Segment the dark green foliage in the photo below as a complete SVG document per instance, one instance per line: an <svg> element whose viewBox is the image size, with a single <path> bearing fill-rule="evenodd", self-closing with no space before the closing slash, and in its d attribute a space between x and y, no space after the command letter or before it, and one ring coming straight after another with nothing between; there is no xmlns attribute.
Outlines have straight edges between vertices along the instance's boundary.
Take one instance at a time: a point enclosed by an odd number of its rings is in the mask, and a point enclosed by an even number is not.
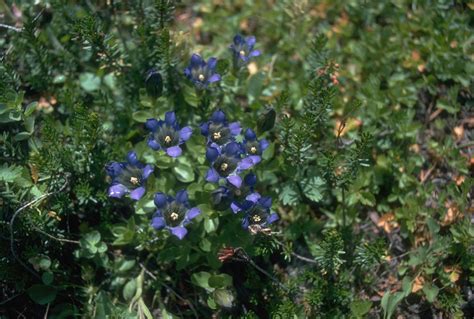
<svg viewBox="0 0 474 319"><path fill-rule="evenodd" d="M0 60L0 317L55 318L368 318L472 318L473 254L473 119L472 3L451 1L280 1L268 2L143 0L139 1L67 1L55 0L33 5L31 1L1 1ZM273 198L272 208L281 219L255 234L241 229L242 214L212 207L211 194L218 186L206 182L205 140L198 127L217 109L223 109L229 122L239 121L244 129L251 128L270 143L258 165L251 169L258 176L255 191ZM135 150L141 162L154 166L144 198L137 201L107 197L110 181L104 168L110 161L122 161L129 150ZM171 194L187 188L191 203L203 213L189 224L187 237L179 241L166 230L157 231L149 225L156 210L152 197L156 191ZM164 117L165 112L175 110L180 125L193 127L193 137L183 145L183 155L175 159L147 147L146 119ZM200 91L183 74L193 52L207 60L215 56L221 80ZM236 34L256 35L256 47L262 54L240 69L232 67L231 38ZM241 201L246 197L246 189L232 194Z"/></svg>

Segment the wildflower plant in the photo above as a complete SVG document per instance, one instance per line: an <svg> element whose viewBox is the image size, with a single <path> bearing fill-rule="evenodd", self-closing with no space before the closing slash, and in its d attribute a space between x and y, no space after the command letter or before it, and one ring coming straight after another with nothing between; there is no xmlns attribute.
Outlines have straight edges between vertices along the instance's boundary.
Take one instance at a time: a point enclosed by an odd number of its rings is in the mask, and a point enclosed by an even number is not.
<svg viewBox="0 0 474 319"><path fill-rule="evenodd" d="M472 58L468 49L473 39L467 4L453 1L427 1L408 6L395 5L393 1L353 3L299 1L251 2L204 0L198 4L187 1L161 0L113 2L30 1L2 2L0 85L0 283L0 317L100 318L315 318L472 317L469 276L472 272L472 166Z"/></svg>

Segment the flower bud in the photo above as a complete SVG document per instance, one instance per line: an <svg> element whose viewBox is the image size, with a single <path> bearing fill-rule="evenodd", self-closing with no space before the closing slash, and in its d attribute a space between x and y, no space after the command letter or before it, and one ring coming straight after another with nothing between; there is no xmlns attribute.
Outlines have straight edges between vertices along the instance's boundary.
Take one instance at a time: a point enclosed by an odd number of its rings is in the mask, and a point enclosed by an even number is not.
<svg viewBox="0 0 474 319"><path fill-rule="evenodd" d="M150 69L147 73L146 75L145 82L145 87L148 94L150 96L154 98L158 98L162 95L163 87L163 82L162 77L160 73L154 69Z"/></svg>

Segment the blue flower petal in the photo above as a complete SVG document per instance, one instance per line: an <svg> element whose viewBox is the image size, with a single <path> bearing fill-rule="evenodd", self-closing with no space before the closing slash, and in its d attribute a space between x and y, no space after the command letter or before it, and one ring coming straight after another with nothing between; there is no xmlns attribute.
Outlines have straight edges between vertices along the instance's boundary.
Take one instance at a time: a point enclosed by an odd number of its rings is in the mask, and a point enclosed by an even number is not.
<svg viewBox="0 0 474 319"><path fill-rule="evenodd" d="M221 76L220 75L216 73L217 74L213 74L208 80L209 83L213 83L221 80Z"/></svg>
<svg viewBox="0 0 474 319"><path fill-rule="evenodd" d="M113 178L121 174L123 168L123 164L116 162L110 162L106 167L106 171L109 176Z"/></svg>
<svg viewBox="0 0 474 319"><path fill-rule="evenodd" d="M170 156L173 157L177 157L181 155L182 153L182 149L178 146L174 146L166 149L166 153Z"/></svg>
<svg viewBox="0 0 474 319"><path fill-rule="evenodd" d="M154 170L154 168L150 165L146 165L144 169L143 170L143 176L142 176L144 180L146 180Z"/></svg>
<svg viewBox="0 0 474 319"><path fill-rule="evenodd" d="M259 193L255 192L256 193L252 193L246 196L246 200L250 201L254 203L256 203L261 197L261 195Z"/></svg>
<svg viewBox="0 0 474 319"><path fill-rule="evenodd" d="M249 48L253 48L253 46L254 46L256 42L256 38L254 36L250 36L246 38L246 42Z"/></svg>
<svg viewBox="0 0 474 319"><path fill-rule="evenodd" d="M192 128L188 126L181 128L179 135L180 133L180 138L183 142L188 140L191 137L192 133Z"/></svg>
<svg viewBox="0 0 474 319"><path fill-rule="evenodd" d="M187 230L186 228L181 226L176 226L178 227L174 227L170 228L171 233L179 239L182 240L185 236L187 234Z"/></svg>
<svg viewBox="0 0 474 319"><path fill-rule="evenodd" d="M203 61L200 55L196 54L194 54L191 56L191 60L190 64L191 68L195 68L201 66Z"/></svg>
<svg viewBox="0 0 474 319"><path fill-rule="evenodd" d="M245 41L244 40L242 36L238 34L239 35L235 35L233 39L234 44L237 45L241 44Z"/></svg>
<svg viewBox="0 0 474 319"><path fill-rule="evenodd" d="M252 129L248 128L245 132L245 134L244 135L246 140L251 141L255 140L256 139L256 135L254 131Z"/></svg>
<svg viewBox="0 0 474 319"><path fill-rule="evenodd" d="M156 207L159 208L164 208L166 205L168 201L167 195L163 194L165 193L157 192L154 196L154 202Z"/></svg>
<svg viewBox="0 0 474 319"><path fill-rule="evenodd" d="M229 124L229 128L233 136L239 135L241 131L241 127L239 122L234 122Z"/></svg>
<svg viewBox="0 0 474 319"><path fill-rule="evenodd" d="M187 205L188 203L188 194L186 190L181 190L176 193L176 201L183 204Z"/></svg>
<svg viewBox="0 0 474 319"><path fill-rule="evenodd" d="M214 183L217 183L219 180L219 175L218 173L215 169L211 168L207 171L206 177L206 181Z"/></svg>
<svg viewBox="0 0 474 319"><path fill-rule="evenodd" d="M226 117L225 113L221 110L218 110L214 112L211 117L211 121L217 123L224 123L226 119Z"/></svg>
<svg viewBox="0 0 474 319"><path fill-rule="evenodd" d="M246 170L254 166L255 164L252 158L248 157L241 160L238 165L238 170Z"/></svg>
<svg viewBox="0 0 474 319"><path fill-rule="evenodd" d="M165 117L165 123L168 125L173 127L175 125L176 121L176 117L175 112L166 112Z"/></svg>
<svg viewBox="0 0 474 319"><path fill-rule="evenodd" d="M160 150L161 148L160 144L152 137L150 137L147 142L147 145L152 149L156 151Z"/></svg>
<svg viewBox="0 0 474 319"><path fill-rule="evenodd" d="M134 166L138 166L140 165L140 161L139 163L138 158L136 152L132 151L130 151L127 155L127 160L129 164Z"/></svg>
<svg viewBox="0 0 474 319"><path fill-rule="evenodd" d="M256 183L257 182L257 178L255 174L251 172L252 173L248 173L244 178L244 181L245 185L250 186L248 187L253 187Z"/></svg>
<svg viewBox="0 0 474 319"><path fill-rule="evenodd" d="M260 143L260 147L262 152L266 149L268 148L270 143L265 139L261 139L263 140L260 140L259 145Z"/></svg>
<svg viewBox="0 0 474 319"><path fill-rule="evenodd" d="M259 202L260 205L266 208L271 208L272 204L272 198L268 196L260 198L258 202Z"/></svg>
<svg viewBox="0 0 474 319"><path fill-rule="evenodd" d="M201 210L199 208L195 207L192 207L186 214L186 216L187 220L191 220L200 215L201 214Z"/></svg>
<svg viewBox="0 0 474 319"><path fill-rule="evenodd" d="M109 197L119 198L123 197L124 194L128 193L128 190L124 185L120 184L116 184L109 187L108 194Z"/></svg>
<svg viewBox="0 0 474 319"><path fill-rule="evenodd" d="M154 217L152 220L151 225L154 229L158 230L162 229L166 226L166 222L164 218L160 217Z"/></svg>
<svg viewBox="0 0 474 319"><path fill-rule="evenodd" d="M130 198L134 200L138 200L142 198L145 193L145 188L143 187L138 187L130 193Z"/></svg>
<svg viewBox="0 0 474 319"><path fill-rule="evenodd" d="M206 151L206 158L208 161L212 163L213 162L216 160L219 154L219 150L213 147L208 147Z"/></svg>
<svg viewBox="0 0 474 319"><path fill-rule="evenodd" d="M267 219L267 223L270 224L278 220L279 220L279 216L275 213L271 213L269 217Z"/></svg>
<svg viewBox="0 0 474 319"><path fill-rule="evenodd" d="M250 52L248 56L251 57L256 57L261 55L261 52L258 50L254 50Z"/></svg>
<svg viewBox="0 0 474 319"><path fill-rule="evenodd" d="M160 124L158 120L151 118L146 120L145 127L152 132L155 132L160 126Z"/></svg>
<svg viewBox="0 0 474 319"><path fill-rule="evenodd" d="M214 57L212 57L208 59L207 65L210 70L214 70L217 64L217 59Z"/></svg>
<svg viewBox="0 0 474 319"><path fill-rule="evenodd" d="M240 155L242 150L240 145L238 143L234 142L231 142L224 146L222 152L228 155L235 156L236 156Z"/></svg>
<svg viewBox="0 0 474 319"><path fill-rule="evenodd" d="M237 175L231 175L233 176L228 176L227 179L228 182L237 188L240 188L242 183L242 179Z"/></svg>
<svg viewBox="0 0 474 319"><path fill-rule="evenodd" d="M233 212L233 213L237 213L241 211L242 210L238 203L236 202L232 202L231 204L231 208Z"/></svg>
<svg viewBox="0 0 474 319"><path fill-rule="evenodd" d="M207 123L202 123L204 124L201 124L200 128L201 130L201 134L205 136L207 136L209 133L209 124Z"/></svg>

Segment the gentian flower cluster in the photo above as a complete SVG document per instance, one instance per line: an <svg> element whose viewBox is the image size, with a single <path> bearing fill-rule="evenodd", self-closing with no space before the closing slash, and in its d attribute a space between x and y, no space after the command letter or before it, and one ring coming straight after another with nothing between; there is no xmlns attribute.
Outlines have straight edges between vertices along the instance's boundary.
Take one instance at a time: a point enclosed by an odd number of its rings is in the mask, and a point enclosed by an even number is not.
<svg viewBox="0 0 474 319"><path fill-rule="evenodd" d="M154 150L164 150L170 157L176 157L181 156L182 150L179 146L190 138L192 134L192 129L188 126L181 129L177 122L175 112L167 112L165 115L165 120L149 119L146 122L145 126L151 133L148 140L148 146Z"/></svg>
<svg viewBox="0 0 474 319"><path fill-rule="evenodd" d="M256 40L254 36L250 36L245 38L240 35L236 35L233 40L233 44L231 44L229 48L232 51L234 67L238 68L242 66L247 64L251 58L259 56L262 53L258 50L254 50L254 45L255 47Z"/></svg>
<svg viewBox="0 0 474 319"><path fill-rule="evenodd" d="M251 172L242 177L244 172L260 162L262 154L269 144L265 139L259 140L252 129L246 129L241 137L242 129L239 122L228 122L224 111L216 110L208 121L200 126L201 132L206 138L206 158L210 165L206 175L206 181L220 184L210 195L212 204L217 210L226 210L230 208L236 214L242 215L242 226L253 234L270 231L268 226L278 219L278 215L271 211L271 198L262 196L254 190L256 183L256 175ZM152 217L151 226L157 230L166 229L180 240L184 238L188 231L186 227L192 220L201 214L200 208L190 206L187 190L180 190L173 196L158 192L154 194L154 202L157 209ZM108 192L109 197L122 198L127 193L132 200L140 200L146 192L146 181L154 170L152 166L141 163L134 151L129 151L126 162L110 162L105 169L112 180ZM164 120L151 118L146 121L145 126L150 133L146 144L155 151L163 150L169 157L179 157L182 153L181 146L192 136L192 127L186 126L181 128L177 121L175 112L166 112ZM211 58L206 62L198 54L193 54L190 63L184 70L185 76L200 90L207 89L210 84L221 80L221 76L216 72L217 58ZM260 55L260 51L254 49L255 37L244 38L238 34L230 47L233 53L234 65L242 66L249 62L250 58ZM148 94L155 99L162 95L163 79L157 70L152 69L146 75L145 84Z"/></svg>
<svg viewBox="0 0 474 319"><path fill-rule="evenodd" d="M217 59L213 57L209 59L207 63L203 60L201 56L197 54L193 54L191 58L190 63L184 71L185 76L199 89L205 89L212 83L219 81L222 77L215 71L217 64Z"/></svg>
<svg viewBox="0 0 474 319"><path fill-rule="evenodd" d="M137 155L134 151L130 151L127 156L127 162L111 162L106 167L106 172L112 179L111 186L109 187L108 194L110 197L121 198L126 194L130 194L130 198L134 200L138 200L145 194L145 182L154 170L152 166L144 164L137 160Z"/></svg>
<svg viewBox="0 0 474 319"><path fill-rule="evenodd" d="M186 225L190 223L191 220L201 214L200 209L196 207L190 208L187 191L185 190L181 190L177 192L176 197L169 196L163 193L155 193L154 202L157 209L152 219L151 226L157 230L167 229L175 236L179 239L182 239L187 233Z"/></svg>
<svg viewBox="0 0 474 319"><path fill-rule="evenodd" d="M262 197L259 193L255 192L248 195L242 203L234 202L231 204L231 208L234 213L244 212L244 216L242 220L242 225L244 229L249 229L253 233L257 233L260 231L265 231L268 226L279 219L278 215L271 211L272 199L269 197Z"/></svg>

